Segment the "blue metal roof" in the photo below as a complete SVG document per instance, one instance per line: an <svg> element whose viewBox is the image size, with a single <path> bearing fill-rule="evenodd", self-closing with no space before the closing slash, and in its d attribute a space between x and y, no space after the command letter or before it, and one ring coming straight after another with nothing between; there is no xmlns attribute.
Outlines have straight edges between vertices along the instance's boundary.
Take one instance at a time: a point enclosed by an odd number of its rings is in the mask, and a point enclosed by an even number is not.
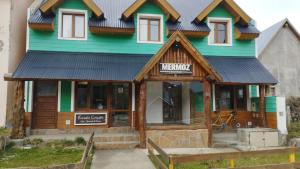
<svg viewBox="0 0 300 169"><path fill-rule="evenodd" d="M256 84L274 84L279 83L266 68L262 65L258 59L254 57L252 58L245 58L239 57L241 58L231 57L225 57L211 56L206 58L208 61L216 71L220 74L223 79L224 80L221 82L227 83L235 83Z"/></svg>
<svg viewBox="0 0 300 169"><path fill-rule="evenodd" d="M88 53L57 52L35 51L28 51L26 55L14 73L12 78L19 79L43 79L66 80L92 80L115 81L133 81L136 75L148 61L152 55L123 54Z"/></svg>

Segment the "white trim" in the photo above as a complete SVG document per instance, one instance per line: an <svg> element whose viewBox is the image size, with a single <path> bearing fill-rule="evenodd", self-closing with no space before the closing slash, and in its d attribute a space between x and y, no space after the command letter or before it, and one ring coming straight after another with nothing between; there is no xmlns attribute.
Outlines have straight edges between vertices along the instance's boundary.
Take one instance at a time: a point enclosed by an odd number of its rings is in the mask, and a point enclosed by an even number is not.
<svg viewBox="0 0 300 169"><path fill-rule="evenodd" d="M33 81L29 81L29 101L28 112L32 112L33 110L33 103L32 105L33 101L33 88L34 84Z"/></svg>
<svg viewBox="0 0 300 169"><path fill-rule="evenodd" d="M97 125L98 126L103 125L107 125L108 121L108 113L107 112L103 113L104 112L100 113L74 113L74 125L77 126L86 126ZM105 114L105 123L100 123L102 124L98 123L84 124L76 124L76 115L80 115L81 114Z"/></svg>
<svg viewBox="0 0 300 169"><path fill-rule="evenodd" d="M75 94L75 81L72 81L71 84L71 107L70 108L71 112L74 112L74 108Z"/></svg>
<svg viewBox="0 0 300 169"><path fill-rule="evenodd" d="M28 51L29 47L29 36L30 38L29 34L30 34L29 30L29 26L28 21L31 15L31 9L29 8L27 8L27 15L26 30L26 53Z"/></svg>
<svg viewBox="0 0 300 169"><path fill-rule="evenodd" d="M155 14L150 14L138 13L137 16L137 43L155 44L163 44L164 42L164 19L163 15ZM153 17L160 18L160 40L159 42L151 41L140 41L139 24L140 26L140 17Z"/></svg>
<svg viewBox="0 0 300 169"><path fill-rule="evenodd" d="M58 39L61 40L73 40L86 41L88 38L88 14L87 10L70 9L68 9L60 8L58 14L59 12L58 23ZM85 15L85 37L83 38L65 38L61 36L62 24L62 13L71 13L69 14L76 13L80 13Z"/></svg>
<svg viewBox="0 0 300 169"><path fill-rule="evenodd" d="M134 127L134 120L135 122L134 117L134 112L136 115L135 110L135 85L136 84L132 83L132 106L131 104L132 108L131 114L132 112L131 119L132 117L131 122L132 123L131 126Z"/></svg>
<svg viewBox="0 0 300 169"><path fill-rule="evenodd" d="M212 84L212 95L213 99L212 100L213 104L213 108L212 106L213 111L216 111L216 103L215 99L216 101L215 96L215 84Z"/></svg>
<svg viewBox="0 0 300 169"><path fill-rule="evenodd" d="M28 88L29 82L27 81L23 82L25 83L24 86L24 101L25 99L24 104L25 112L29 112L29 110L27 108L27 104L29 100L27 100L29 93L28 92Z"/></svg>
<svg viewBox="0 0 300 169"><path fill-rule="evenodd" d="M58 112L61 112L61 81L58 81L58 96L57 109Z"/></svg>
<svg viewBox="0 0 300 169"><path fill-rule="evenodd" d="M232 46L233 36L232 19L232 18L213 17L209 17L207 18L207 22L208 26L212 29L211 30L208 37L208 45L213 46ZM229 23L227 25L228 34L227 36L228 38L229 36L228 43L224 44L217 44L213 43L213 29L211 24L209 23L213 21L218 21L225 22Z"/></svg>

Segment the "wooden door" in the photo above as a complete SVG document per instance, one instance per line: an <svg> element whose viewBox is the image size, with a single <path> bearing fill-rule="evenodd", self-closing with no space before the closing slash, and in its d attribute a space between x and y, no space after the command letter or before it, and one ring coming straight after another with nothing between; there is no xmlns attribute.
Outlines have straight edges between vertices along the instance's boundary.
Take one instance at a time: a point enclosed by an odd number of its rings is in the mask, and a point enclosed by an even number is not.
<svg viewBox="0 0 300 169"><path fill-rule="evenodd" d="M55 129L57 125L57 82L55 81L38 81L35 83L34 102L34 107L32 119L32 125L34 129Z"/></svg>

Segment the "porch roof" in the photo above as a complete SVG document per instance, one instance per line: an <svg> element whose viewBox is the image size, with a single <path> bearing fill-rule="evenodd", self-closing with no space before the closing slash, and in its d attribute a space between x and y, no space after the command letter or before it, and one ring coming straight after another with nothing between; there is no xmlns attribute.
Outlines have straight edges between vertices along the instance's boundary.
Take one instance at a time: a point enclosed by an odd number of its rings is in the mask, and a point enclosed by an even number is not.
<svg viewBox="0 0 300 169"><path fill-rule="evenodd" d="M20 80L48 79L59 80L82 80L105 81L134 81L136 76L148 62L153 55L145 54L123 54L101 53L89 53L67 52L43 51L28 51L20 64L12 76L13 79ZM222 77L221 83L232 83L255 84L275 84L278 82L266 68L255 58L230 57L210 56L205 56L205 58L215 71Z"/></svg>
<svg viewBox="0 0 300 169"><path fill-rule="evenodd" d="M67 80L88 80L111 81L133 81L136 75L144 65L150 59L152 55L128 54L117 54L95 53L61 52L37 51L28 51L20 64L12 76L13 79L28 80L40 79Z"/></svg>

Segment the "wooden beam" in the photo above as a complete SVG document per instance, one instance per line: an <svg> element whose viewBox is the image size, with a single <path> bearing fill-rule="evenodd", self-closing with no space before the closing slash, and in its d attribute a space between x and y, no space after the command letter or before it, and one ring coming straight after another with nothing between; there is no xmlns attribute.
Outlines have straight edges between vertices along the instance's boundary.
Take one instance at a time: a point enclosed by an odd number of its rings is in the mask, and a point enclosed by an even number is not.
<svg viewBox="0 0 300 169"><path fill-rule="evenodd" d="M204 87L204 106L205 118L206 124L208 131L208 144L210 148L212 145L212 129L211 112L211 85L209 81L205 79L203 83Z"/></svg>
<svg viewBox="0 0 300 169"><path fill-rule="evenodd" d="M118 34L127 35L131 35L135 32L135 28L117 28L101 27L90 27L90 31L95 34Z"/></svg>
<svg viewBox="0 0 300 169"><path fill-rule="evenodd" d="M104 17L104 13L103 12L93 1L94 0L83 0L83 1L88 8L92 10L95 15L99 18L103 18Z"/></svg>
<svg viewBox="0 0 300 169"><path fill-rule="evenodd" d="M5 74L4 75L3 79L4 77L4 81L14 81L15 79L14 80L11 73L7 73Z"/></svg>
<svg viewBox="0 0 300 169"><path fill-rule="evenodd" d="M235 38L239 40L252 40L257 38L258 36L259 38L259 33L241 33L239 29L237 28L235 28Z"/></svg>
<svg viewBox="0 0 300 169"><path fill-rule="evenodd" d="M14 104L12 112L13 114L13 119L11 137L14 139L20 139L24 138L24 125L23 127L24 120L24 116L25 112L24 107L24 81L17 81L15 85L14 96Z"/></svg>
<svg viewBox="0 0 300 169"><path fill-rule="evenodd" d="M238 17L239 15L241 19L247 24L249 24L251 20L251 18L247 15L245 11L244 11L232 0L224 0L227 5L236 13L237 13Z"/></svg>
<svg viewBox="0 0 300 169"><path fill-rule="evenodd" d="M133 13L140 7L145 3L146 3L147 0L137 0L123 12L122 17L125 19L123 20L128 20Z"/></svg>
<svg viewBox="0 0 300 169"><path fill-rule="evenodd" d="M142 148L146 148L146 132L145 130L146 126L145 121L146 123L146 94L147 90L146 87L146 83L147 82L143 81L140 83L139 98L138 112L139 122L139 127L140 143L140 147Z"/></svg>
<svg viewBox="0 0 300 169"><path fill-rule="evenodd" d="M54 23L53 21L51 24L42 24L30 23L28 24L31 29L39 31L46 31L53 32L55 28Z"/></svg>
<svg viewBox="0 0 300 169"><path fill-rule="evenodd" d="M219 5L222 1L223 0L215 0L210 4L197 16L195 20L198 22L201 22L204 18L208 16L209 13Z"/></svg>
<svg viewBox="0 0 300 169"><path fill-rule="evenodd" d="M43 13L47 13L49 10L55 6L56 6L62 2L62 0L47 0L40 8L40 9Z"/></svg>
<svg viewBox="0 0 300 169"><path fill-rule="evenodd" d="M265 85L259 85L259 95L260 93L259 98L259 111L262 123L261 122L262 126L263 127L267 127L266 121L267 122L266 118L265 109Z"/></svg>

